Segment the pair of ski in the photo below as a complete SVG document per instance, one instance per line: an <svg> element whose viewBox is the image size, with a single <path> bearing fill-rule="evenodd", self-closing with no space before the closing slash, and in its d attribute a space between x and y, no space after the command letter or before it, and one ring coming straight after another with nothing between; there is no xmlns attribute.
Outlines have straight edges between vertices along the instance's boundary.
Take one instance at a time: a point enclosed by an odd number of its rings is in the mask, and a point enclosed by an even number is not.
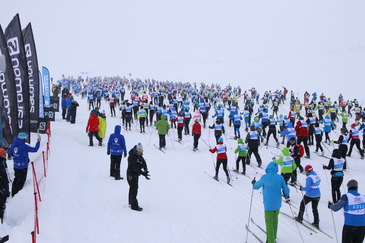
<svg viewBox="0 0 365 243"><path fill-rule="evenodd" d="M240 175L245 176L252 180L254 178L252 178L248 175L246 173L244 174L240 173L235 169L234 170L233 168L229 170L235 173Z"/></svg>
<svg viewBox="0 0 365 243"><path fill-rule="evenodd" d="M190 145L187 146L187 147L192 150L192 151L197 153L201 153L201 151L197 149L195 149Z"/></svg>
<svg viewBox="0 0 365 243"><path fill-rule="evenodd" d="M312 226L312 224L308 221L304 219L303 218L303 222L301 223L297 221L296 221L294 217L281 211L280 212L281 214L293 219L294 220L305 227L313 232L317 233L320 232L324 234L330 238L333 239L333 237L319 228Z"/></svg>
<svg viewBox="0 0 365 243"><path fill-rule="evenodd" d="M247 224L245 226L248 232L252 234L260 243L264 243L264 241L259 238L254 232L250 230ZM255 222L254 222L252 218L250 218L251 222L256 226L264 233L266 234L266 230L265 230L259 225Z"/></svg>
<svg viewBox="0 0 365 243"><path fill-rule="evenodd" d="M222 184L221 180L220 182L218 177L217 180L215 177L210 175L206 172L204 170L205 174L206 174L215 180L221 183ZM232 187L233 187L231 183L229 182L227 182L228 185Z"/></svg>
<svg viewBox="0 0 365 243"><path fill-rule="evenodd" d="M165 151L161 148L160 148L154 144L154 148L155 147L159 150L164 153L166 153L166 151Z"/></svg>

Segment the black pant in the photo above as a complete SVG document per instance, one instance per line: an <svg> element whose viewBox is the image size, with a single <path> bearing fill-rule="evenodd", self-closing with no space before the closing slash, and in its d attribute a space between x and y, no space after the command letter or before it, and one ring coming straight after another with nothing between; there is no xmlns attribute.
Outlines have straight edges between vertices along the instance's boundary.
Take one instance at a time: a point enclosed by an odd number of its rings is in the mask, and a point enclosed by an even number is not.
<svg viewBox="0 0 365 243"><path fill-rule="evenodd" d="M302 141L303 143L303 145L307 156L310 156L310 153L308 145L308 137L298 137L297 140L297 144L301 144Z"/></svg>
<svg viewBox="0 0 365 243"><path fill-rule="evenodd" d="M335 203L339 201L341 196L340 188L342 184L343 180L343 177L332 177L331 179L331 183L332 195L333 203Z"/></svg>
<svg viewBox="0 0 365 243"><path fill-rule="evenodd" d="M362 243L364 239L365 231L365 226L353 226L345 225L343 226L342 237L342 243Z"/></svg>
<svg viewBox="0 0 365 243"><path fill-rule="evenodd" d="M26 180L28 167L23 169L14 169L14 175L15 175L12 187L12 197L20 191L23 187Z"/></svg>
<svg viewBox="0 0 365 243"><path fill-rule="evenodd" d="M140 128L140 132L143 132L144 134L145 130L145 124L146 118L145 117L141 117L139 118Z"/></svg>
<svg viewBox="0 0 365 243"><path fill-rule="evenodd" d="M1 195L0 198L0 217L1 223L3 223L3 219L6 206L6 203L8 195Z"/></svg>
<svg viewBox="0 0 365 243"><path fill-rule="evenodd" d="M98 131L93 131L92 133L90 130L88 134L89 138L89 146L93 146L93 137L95 136L99 143L103 142L102 141L102 140L98 135Z"/></svg>
<svg viewBox="0 0 365 243"><path fill-rule="evenodd" d="M322 135L320 134L316 134L316 150L315 150L317 153L320 148L321 152L323 151L323 148L321 144L322 140Z"/></svg>
<svg viewBox="0 0 365 243"><path fill-rule="evenodd" d="M138 182L139 176L135 175L136 176L128 176L129 192L129 205L131 205L131 208L134 209L138 209L139 206L137 198L138 190Z"/></svg>
<svg viewBox="0 0 365 243"><path fill-rule="evenodd" d="M287 183L292 176L292 173L281 173L281 174L283 177L286 184L287 184Z"/></svg>
<svg viewBox="0 0 365 243"><path fill-rule="evenodd" d="M258 151L258 148L252 148L249 146L250 148L248 152L248 158L250 162L251 160L251 158L252 152L255 156L256 160L258 164L258 166L261 166L262 162L261 158Z"/></svg>
<svg viewBox="0 0 365 243"><path fill-rule="evenodd" d="M300 210L298 214L298 218L301 219L303 219L304 209L305 211L305 205L307 205L310 201L312 204L312 210L315 224L319 224L319 219L318 206L320 199L320 197L309 197L305 195L302 200L300 206Z"/></svg>
<svg viewBox="0 0 365 243"><path fill-rule="evenodd" d="M122 155L110 155L111 164L110 165L110 175L111 177L115 177L115 179L119 179L121 178L120 173L120 167L121 163Z"/></svg>
<svg viewBox="0 0 365 243"><path fill-rule="evenodd" d="M242 166L244 174L246 170L246 157L240 156L238 156L236 160L236 169L238 173L239 171L239 162L242 161Z"/></svg>
<svg viewBox="0 0 365 243"><path fill-rule="evenodd" d="M193 145L194 149L197 149L198 147L198 141L201 135L202 134L194 134L194 144Z"/></svg>
<svg viewBox="0 0 365 243"><path fill-rule="evenodd" d="M223 169L227 177L229 177L228 171L227 168L227 161L228 163L227 159L217 159L216 170L216 174L214 175L218 176L219 169L221 164L223 164Z"/></svg>
<svg viewBox="0 0 365 243"><path fill-rule="evenodd" d="M159 147L161 148L165 148L166 146L166 141L165 137L166 135L159 134Z"/></svg>
<svg viewBox="0 0 365 243"><path fill-rule="evenodd" d="M178 126L177 128L178 138L181 139L182 139L182 131L184 127L182 126Z"/></svg>
<svg viewBox="0 0 365 243"><path fill-rule="evenodd" d="M67 109L65 108L66 109L62 109L62 119L66 119L66 113Z"/></svg>

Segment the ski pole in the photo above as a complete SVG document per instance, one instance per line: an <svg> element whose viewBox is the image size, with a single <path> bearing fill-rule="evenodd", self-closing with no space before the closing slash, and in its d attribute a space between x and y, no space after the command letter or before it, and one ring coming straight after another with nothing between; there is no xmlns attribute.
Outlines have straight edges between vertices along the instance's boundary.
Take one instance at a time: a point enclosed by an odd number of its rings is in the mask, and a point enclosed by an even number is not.
<svg viewBox="0 0 365 243"><path fill-rule="evenodd" d="M302 241L304 243L304 240L298 225L298 223L296 220L296 225ZM290 204L288 204L292 215L294 219L294 216L295 218L293 210Z"/></svg>
<svg viewBox="0 0 365 243"><path fill-rule="evenodd" d="M250 201L249 214L247 226L248 229L249 227L251 215L252 203L253 199L253 195L254 189L252 185L251 197ZM246 236L246 240L245 242L247 243L248 237L248 232L247 230ZM254 179L252 180L255 180L255 176Z"/></svg>
<svg viewBox="0 0 365 243"><path fill-rule="evenodd" d="M170 136L169 131L167 135L170 137L170 140L172 144L173 149L175 152L175 150L173 142L172 136Z"/></svg>

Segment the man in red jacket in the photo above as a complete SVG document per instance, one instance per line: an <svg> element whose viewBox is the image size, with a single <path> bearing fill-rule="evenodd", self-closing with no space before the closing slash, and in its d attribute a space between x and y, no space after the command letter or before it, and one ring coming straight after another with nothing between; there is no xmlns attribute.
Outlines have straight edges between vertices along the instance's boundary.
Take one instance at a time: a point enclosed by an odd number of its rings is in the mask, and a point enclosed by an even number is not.
<svg viewBox="0 0 365 243"><path fill-rule="evenodd" d="M227 168L227 164L228 160L226 152L227 150L227 148L225 144L223 144L223 139L224 138L220 137L217 144L214 148L209 150L212 154L213 153L217 152L217 161L215 170L216 172L214 177L213 178L218 181L218 176L220 165L223 164L223 169L226 175L228 184L230 183L230 179Z"/></svg>
<svg viewBox="0 0 365 243"><path fill-rule="evenodd" d="M297 144L301 144L301 142L303 142L306 154L305 158L310 158L310 153L308 145L308 140L309 134L308 129L308 125L302 116L300 118L295 127L297 139Z"/></svg>
<svg viewBox="0 0 365 243"><path fill-rule="evenodd" d="M102 146L102 139L98 136L99 126L99 120L97 116L93 113L92 113L89 118L86 128L86 133L88 133L89 139L89 146L93 146L93 136L95 136L99 143L99 144L97 145Z"/></svg>
<svg viewBox="0 0 365 243"><path fill-rule="evenodd" d="M201 124L199 123L199 119L195 119L195 121L192 127L192 135L194 139L193 149L194 151L198 149L198 141L201 135Z"/></svg>

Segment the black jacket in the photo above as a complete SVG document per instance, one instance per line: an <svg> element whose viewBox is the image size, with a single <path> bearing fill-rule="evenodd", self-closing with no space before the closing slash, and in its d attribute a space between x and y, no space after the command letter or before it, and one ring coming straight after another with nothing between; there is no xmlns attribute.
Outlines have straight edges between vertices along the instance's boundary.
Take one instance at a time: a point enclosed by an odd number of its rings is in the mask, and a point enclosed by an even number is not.
<svg viewBox="0 0 365 243"><path fill-rule="evenodd" d="M136 150L136 146L137 148L136 144L129 152L128 161L127 176L138 176L142 174L143 175L147 175L148 173L147 165L145 160L142 155L137 155Z"/></svg>

